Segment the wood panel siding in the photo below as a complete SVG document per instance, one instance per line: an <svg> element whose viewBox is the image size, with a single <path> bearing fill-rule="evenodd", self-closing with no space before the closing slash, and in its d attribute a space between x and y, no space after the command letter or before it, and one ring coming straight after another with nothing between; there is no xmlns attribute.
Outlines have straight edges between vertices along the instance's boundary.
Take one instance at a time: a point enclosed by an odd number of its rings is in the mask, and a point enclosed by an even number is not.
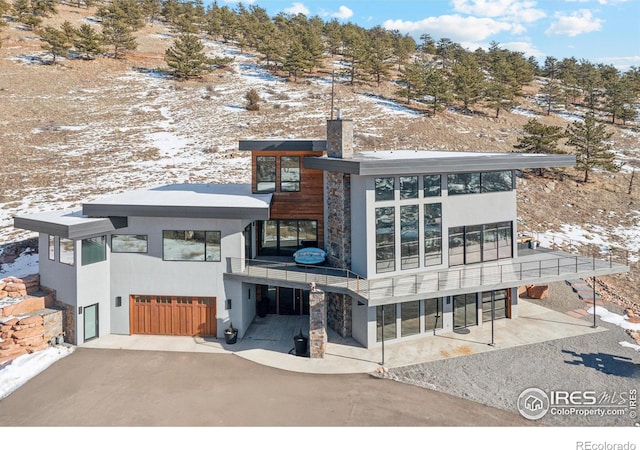
<svg viewBox="0 0 640 450"><path fill-rule="evenodd" d="M318 244L322 248L324 240L324 204L323 181L323 170L303 168L303 159L307 156L323 156L323 151L253 151L252 156L252 190L256 193L256 156L276 156L276 191L274 192L270 211L270 218L274 220L278 219L283 220L293 219L304 220L316 220L318 224ZM300 156L300 192L280 192L280 156Z"/></svg>
<svg viewBox="0 0 640 450"><path fill-rule="evenodd" d="M130 334L168 335L177 336L215 336L217 331L216 320L216 297L137 296L133 295L130 298Z"/></svg>

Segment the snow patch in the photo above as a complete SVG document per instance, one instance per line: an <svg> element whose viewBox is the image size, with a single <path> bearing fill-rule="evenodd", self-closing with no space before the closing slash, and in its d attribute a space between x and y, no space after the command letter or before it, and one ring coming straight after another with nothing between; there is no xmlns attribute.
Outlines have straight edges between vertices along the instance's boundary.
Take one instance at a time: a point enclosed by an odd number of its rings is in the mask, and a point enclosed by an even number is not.
<svg viewBox="0 0 640 450"><path fill-rule="evenodd" d="M640 351L640 345L635 344L627 342L628 341L622 341L618 343L621 345L621 346L635 349L636 351Z"/></svg>
<svg viewBox="0 0 640 450"><path fill-rule="evenodd" d="M606 322L611 323L622 328L626 330L640 331L640 323L633 323L628 321L626 316L623 316L609 311L605 308L600 306L595 306L595 314L599 316L602 321ZM587 312L590 314L594 314L594 309L592 306Z"/></svg>

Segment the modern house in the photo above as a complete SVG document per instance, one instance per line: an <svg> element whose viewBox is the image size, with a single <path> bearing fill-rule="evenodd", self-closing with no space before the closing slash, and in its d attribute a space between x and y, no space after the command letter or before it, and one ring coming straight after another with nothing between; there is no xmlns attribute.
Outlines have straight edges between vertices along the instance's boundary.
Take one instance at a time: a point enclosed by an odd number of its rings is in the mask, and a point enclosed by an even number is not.
<svg viewBox="0 0 640 450"><path fill-rule="evenodd" d="M76 344L107 334L221 335L231 321L242 338L258 314L310 315L312 355L322 356L328 326L342 336L352 337L364 347L376 347L383 340L408 340L474 326L496 319L517 319L519 286L625 272L627 266L544 249L522 249L518 242L515 178L519 169L574 166L575 156L507 153L439 152L418 150L356 151L353 146L353 121L340 119L327 121L327 140L240 141L238 149L252 153L252 185L171 185L120 194L83 204L81 211L64 211L15 217L14 226L39 232L41 284L55 291L59 304L67 309L67 339ZM328 253L325 266L302 266L293 262L293 252L306 247L319 247Z"/></svg>

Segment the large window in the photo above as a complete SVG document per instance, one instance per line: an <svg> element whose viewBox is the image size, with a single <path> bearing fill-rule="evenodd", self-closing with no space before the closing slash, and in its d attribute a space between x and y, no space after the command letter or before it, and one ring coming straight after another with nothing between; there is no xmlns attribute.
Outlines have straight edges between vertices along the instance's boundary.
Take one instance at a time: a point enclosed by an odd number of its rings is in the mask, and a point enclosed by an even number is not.
<svg viewBox="0 0 640 450"><path fill-rule="evenodd" d="M449 228L449 264L450 266L483 262L512 257L512 222L501 222L490 224L456 227Z"/></svg>
<svg viewBox="0 0 640 450"><path fill-rule="evenodd" d="M389 304L391 305L379 306L376 307L376 338L377 342L382 341L384 332L384 340L395 339L396 337L396 304Z"/></svg>
<svg viewBox="0 0 640 450"><path fill-rule="evenodd" d="M491 316L492 300L493 298L494 319L499 319L506 318L507 316L508 299L507 290L495 290L497 291L482 292L482 319L484 323L492 320Z"/></svg>
<svg viewBox="0 0 640 450"><path fill-rule="evenodd" d="M414 199L418 198L418 176L402 176L399 178L400 184L400 199Z"/></svg>
<svg viewBox="0 0 640 450"><path fill-rule="evenodd" d="M384 207L375 209L376 221L376 269L377 273L389 272L395 270L395 207Z"/></svg>
<svg viewBox="0 0 640 450"><path fill-rule="evenodd" d="M442 210L441 203L436 203L434 204L426 204L424 207L424 241L425 249L424 262L425 266L437 265L442 263Z"/></svg>
<svg viewBox="0 0 640 450"><path fill-rule="evenodd" d="M425 311L425 332L434 331L443 328L443 300L441 297L439 298L424 299Z"/></svg>
<svg viewBox="0 0 640 450"><path fill-rule="evenodd" d="M55 236L51 235L48 235L48 259L53 261L54 259L55 261Z"/></svg>
<svg viewBox="0 0 640 450"><path fill-rule="evenodd" d="M276 156L256 156L256 192L275 192L276 188Z"/></svg>
<svg viewBox="0 0 640 450"><path fill-rule="evenodd" d="M111 249L112 253L147 253L148 249L148 239L147 235L112 235L111 242Z"/></svg>
<svg viewBox="0 0 640 450"><path fill-rule="evenodd" d="M428 197L439 196L441 195L441 175L424 175L423 178L423 193L424 197Z"/></svg>
<svg viewBox="0 0 640 450"><path fill-rule="evenodd" d="M81 262L83 266L107 260L106 259L106 236L100 236L84 239L81 242Z"/></svg>
<svg viewBox="0 0 640 450"><path fill-rule="evenodd" d="M280 184L280 190L283 192L296 192L300 191L300 157L296 156L282 156L280 159L280 169L281 173Z"/></svg>
<svg viewBox="0 0 640 450"><path fill-rule="evenodd" d="M418 205L400 206L401 247L401 269L410 269L419 267L419 209Z"/></svg>
<svg viewBox="0 0 640 450"><path fill-rule="evenodd" d="M318 247L318 230L317 221L313 220L268 220L259 222L258 227L259 239L258 256L292 256L297 249L308 247Z"/></svg>
<svg viewBox="0 0 640 450"><path fill-rule="evenodd" d="M453 296L453 323L454 328L463 328L474 325L477 325L477 297L475 293L471 294L464 294Z"/></svg>
<svg viewBox="0 0 640 450"><path fill-rule="evenodd" d="M375 178L375 201L381 201L394 200L395 184L395 177L385 177L383 178Z"/></svg>
<svg viewBox="0 0 640 450"><path fill-rule="evenodd" d="M180 230L165 230L163 233L163 259L166 261L221 261L221 231L202 231Z"/></svg>
<svg viewBox="0 0 640 450"><path fill-rule="evenodd" d="M481 192L480 183L480 173L461 173L457 174L448 174L448 195L472 194Z"/></svg>
<svg viewBox="0 0 640 450"><path fill-rule="evenodd" d="M59 238L59 261L64 264L71 265L75 265L75 254L74 241L69 239L63 238Z"/></svg>
<svg viewBox="0 0 640 450"><path fill-rule="evenodd" d="M482 192L494 192L509 191L513 189L512 182L512 171L501 171L499 172L487 172L481 174L481 188Z"/></svg>
<svg viewBox="0 0 640 450"><path fill-rule="evenodd" d="M400 305L401 313L401 335L402 337L419 334L420 332L420 300L401 303Z"/></svg>

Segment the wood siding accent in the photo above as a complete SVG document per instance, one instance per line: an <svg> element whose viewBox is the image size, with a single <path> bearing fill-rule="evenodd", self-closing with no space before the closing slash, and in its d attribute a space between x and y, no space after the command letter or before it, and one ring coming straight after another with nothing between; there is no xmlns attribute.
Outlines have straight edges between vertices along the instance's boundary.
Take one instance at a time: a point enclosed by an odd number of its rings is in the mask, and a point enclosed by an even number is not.
<svg viewBox="0 0 640 450"><path fill-rule="evenodd" d="M216 297L139 296L133 294L130 298L130 334L166 335L177 336L215 336L217 331L216 320Z"/></svg>
<svg viewBox="0 0 640 450"><path fill-rule="evenodd" d="M252 190L256 193L256 156L276 156L276 190L273 194L270 212L270 219L286 220L290 219L307 220L316 220L318 224L318 247L324 247L324 198L323 175L322 170L304 168L303 158L307 156L323 156L323 151L253 151L252 156ZM300 156L301 171L299 192L280 192L280 156Z"/></svg>

